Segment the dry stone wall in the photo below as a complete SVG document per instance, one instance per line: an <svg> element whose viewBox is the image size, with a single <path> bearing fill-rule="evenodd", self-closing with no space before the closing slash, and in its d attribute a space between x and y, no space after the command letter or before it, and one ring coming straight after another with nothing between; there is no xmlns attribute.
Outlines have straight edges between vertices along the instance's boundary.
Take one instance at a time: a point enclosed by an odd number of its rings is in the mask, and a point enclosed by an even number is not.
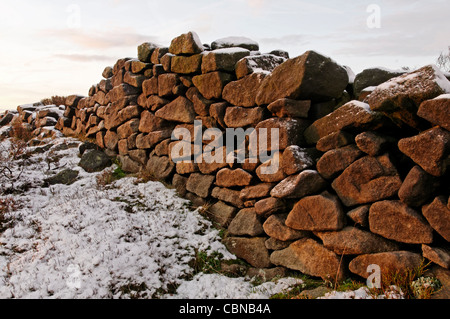
<svg viewBox="0 0 450 319"><path fill-rule="evenodd" d="M450 211L450 82L434 65L426 66L411 73L393 72L381 69L369 69L354 77L349 69L312 50L290 60L286 52L279 50L262 55L256 42L247 39L229 38L216 41L210 46L202 44L194 31L175 38L168 48L146 42L138 47L138 58L119 59L113 67L105 68L102 81L90 88L88 97L70 96L65 107L42 108L33 112L32 107L19 107L16 117L35 126L42 135L44 128L53 125L65 135L84 136L92 139L111 156L117 156L125 171L136 173L143 171L173 185L181 195L197 206L205 206L211 219L227 230L224 242L228 249L254 267L267 269L279 266L327 279L343 279L351 273L368 278L367 266L378 264L383 272L418 266L424 258L449 269ZM224 133L231 128L255 129L254 134L261 136L265 130L279 129L278 151L267 161L238 160L237 152L225 153L226 147L214 149L219 158L228 159L218 163L196 161L213 142L201 134L212 127ZM177 129L190 132L191 138L180 141L172 138ZM178 153L190 162L174 162L174 148L188 153ZM245 154L250 152L247 135Z"/></svg>

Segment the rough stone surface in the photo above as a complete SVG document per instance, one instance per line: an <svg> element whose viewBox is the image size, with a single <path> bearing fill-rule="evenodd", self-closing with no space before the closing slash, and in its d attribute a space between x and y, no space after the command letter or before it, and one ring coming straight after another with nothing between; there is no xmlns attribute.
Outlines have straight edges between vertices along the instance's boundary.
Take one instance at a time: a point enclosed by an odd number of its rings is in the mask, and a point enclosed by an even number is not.
<svg viewBox="0 0 450 319"><path fill-rule="evenodd" d="M385 152L390 145L394 144L395 140L387 136L382 135L378 133L370 131L368 131L360 134L355 137L356 144L360 150L367 154L371 156L377 156Z"/></svg>
<svg viewBox="0 0 450 319"><path fill-rule="evenodd" d="M193 82L203 96L207 99L219 99L222 97L222 93L224 88L228 83L232 81L232 77L230 74L218 71L200 75L193 77Z"/></svg>
<svg viewBox="0 0 450 319"><path fill-rule="evenodd" d="M446 95L435 99L422 102L419 108L417 115L425 119L434 125L438 125L450 132L450 95Z"/></svg>
<svg viewBox="0 0 450 319"><path fill-rule="evenodd" d="M430 244L433 240L433 230L427 222L418 212L399 201L382 201L373 204L370 209L369 216L369 223L371 232L399 242L415 244Z"/></svg>
<svg viewBox="0 0 450 319"><path fill-rule="evenodd" d="M209 175L205 175L197 173L193 173L195 174L191 174L189 178L187 183L186 188L188 191L193 193L200 197L205 198L206 198L210 195L211 191L215 178L214 176Z"/></svg>
<svg viewBox="0 0 450 319"><path fill-rule="evenodd" d="M324 246L339 255L358 255L376 253L399 250L399 245L396 243L374 234L373 233L349 226L339 231L319 232L315 233L323 242Z"/></svg>
<svg viewBox="0 0 450 319"><path fill-rule="evenodd" d="M203 55L199 54L195 54L197 55L187 56L175 56L171 57L171 71L175 73L182 74L189 74L198 73L201 69Z"/></svg>
<svg viewBox="0 0 450 319"><path fill-rule="evenodd" d="M110 157L106 155L103 151L95 150L91 150L86 152L82 155L80 162L79 163L79 164L85 171L90 173L94 172L98 172L101 171L112 164Z"/></svg>
<svg viewBox="0 0 450 319"><path fill-rule="evenodd" d="M240 191L233 190L225 188L215 187L212 192L212 197L216 198L220 200L230 204L238 208L244 208L244 204L242 200L239 198L240 192Z"/></svg>
<svg viewBox="0 0 450 319"><path fill-rule="evenodd" d="M374 202L388 198L397 194L401 186L402 182L395 167L392 163L388 155L384 155L377 157L364 157L358 160L348 167L338 178L333 181L332 186L345 206L352 206Z"/></svg>
<svg viewBox="0 0 450 319"><path fill-rule="evenodd" d="M346 70L330 59L319 54L313 51L309 51L304 54L296 58L288 60L273 70L273 71L263 82L257 94L256 101L258 105L269 104L281 98L288 98L302 100L309 100L322 101L340 97L345 89L349 80Z"/></svg>
<svg viewBox="0 0 450 319"><path fill-rule="evenodd" d="M377 264L381 269L381 275L387 275L398 271L402 272L408 269L415 269L422 263L422 258L420 254L406 251L396 251L392 252L385 252L381 253L360 255L352 260L349 265L349 270L354 273L364 278L367 278L372 274L367 272L368 265Z"/></svg>
<svg viewBox="0 0 450 319"><path fill-rule="evenodd" d="M342 131L336 131L322 138L317 142L316 146L317 150L318 150L325 153L333 149L335 149L346 146L350 144L353 144L355 139L354 136L346 132Z"/></svg>
<svg viewBox="0 0 450 319"><path fill-rule="evenodd" d="M330 150L323 155L317 163L317 169L320 175L326 179L332 179L336 177L343 171L347 168L359 158L363 156L363 152L358 149L355 145L349 145L344 147Z"/></svg>
<svg viewBox="0 0 450 319"><path fill-rule="evenodd" d="M421 103L426 100L432 99L447 92L438 82L448 82L443 73L436 67L431 65L392 79L378 86L366 99L366 101L374 111L384 112L400 126L405 124L412 127L420 129L423 125L421 118L417 116L417 112Z"/></svg>
<svg viewBox="0 0 450 319"><path fill-rule="evenodd" d="M324 179L320 176L318 172L313 170L305 170L298 174L289 176L282 181L273 188L271 192L271 196L278 198L301 198L318 192L325 188L327 184Z"/></svg>
<svg viewBox="0 0 450 319"><path fill-rule="evenodd" d="M307 150L300 147L296 145L292 145L287 147L284 151L282 157L281 166L283 170L286 175L293 175L298 173L306 169L313 167L315 163L307 151Z"/></svg>
<svg viewBox="0 0 450 319"><path fill-rule="evenodd" d="M311 106L311 101L292 100L292 99L283 98L273 102L268 106L268 110L274 115L278 117L291 117L308 118L308 114Z"/></svg>
<svg viewBox="0 0 450 319"><path fill-rule="evenodd" d="M281 57L271 54L265 54L261 55L254 55L244 58L237 62L236 67L236 75L238 79L240 79L248 75L255 73L268 74L281 64L285 62L286 58Z"/></svg>
<svg viewBox="0 0 450 319"><path fill-rule="evenodd" d="M74 170L68 169L66 169L62 171L51 177L44 180L44 184L47 185L51 185L62 184L69 185L75 182L78 176L79 172Z"/></svg>
<svg viewBox="0 0 450 319"><path fill-rule="evenodd" d="M193 123L195 119L196 114L192 103L186 98L181 96L172 102L166 105L155 113L156 116L166 120L171 121L185 123Z"/></svg>
<svg viewBox="0 0 450 319"><path fill-rule="evenodd" d="M286 217L287 219L287 214L279 214L275 215L271 215L265 222L263 226L265 233L271 237L283 241L288 241L297 240L301 238L308 237L309 233L307 232L295 230L285 225Z"/></svg>
<svg viewBox="0 0 450 319"><path fill-rule="evenodd" d="M447 171L450 164L450 132L447 131L439 127L435 127L410 138L401 139L398 144L399 150L409 157L417 164L423 168L427 173L438 177L444 175Z"/></svg>
<svg viewBox="0 0 450 319"><path fill-rule="evenodd" d="M169 48L169 52L176 55L191 55L198 54L204 51L203 46L198 36L195 32L188 32L177 37L173 39Z"/></svg>
<svg viewBox="0 0 450 319"><path fill-rule="evenodd" d="M310 121L304 119L284 118L271 118L261 122L255 127L255 131L252 133L257 135L259 140L261 134L267 142L267 149L268 151L275 150L283 150L289 146L294 145L304 146L305 142L303 135L304 131L310 125ZM278 130L278 146L275 140L272 143L272 136L275 136L273 130ZM259 152L266 150L265 146L260 146Z"/></svg>
<svg viewBox="0 0 450 319"><path fill-rule="evenodd" d="M313 239L300 239L292 244L287 248L283 250L273 252L270 257L271 262L276 265L299 271L307 275L320 277L325 280L336 279L339 281L344 279L344 269L340 265L340 258L333 252L327 249Z"/></svg>
<svg viewBox="0 0 450 319"><path fill-rule="evenodd" d="M237 169L233 170L226 168L219 170L216 176L216 185L222 187L227 187L246 186L250 185L252 181L253 177L252 175L242 169Z"/></svg>
<svg viewBox="0 0 450 319"><path fill-rule="evenodd" d="M375 129L381 127L383 123L383 117L380 113L370 110L369 105L365 103L357 101L351 101L328 115L316 121L309 127L305 131L305 137L307 142L311 144L315 144L322 138L332 133L349 128L365 130Z"/></svg>
<svg viewBox="0 0 450 319"><path fill-rule="evenodd" d="M206 52L203 56L202 64L201 68L203 73L218 71L234 72L236 64L239 60L245 57L250 55L250 51L246 49L242 48L224 48Z"/></svg>
<svg viewBox="0 0 450 319"><path fill-rule="evenodd" d="M272 264L269 255L268 251L265 247L265 238L255 237L257 238L251 238L229 237L224 240L225 245L231 253L235 254L236 256L243 259L247 262L254 267L259 268L269 268Z"/></svg>
<svg viewBox="0 0 450 319"><path fill-rule="evenodd" d="M150 173L157 179L160 180L165 180L171 177L175 170L175 165L168 157L150 156L147 163L145 170Z"/></svg>
<svg viewBox="0 0 450 319"><path fill-rule="evenodd" d="M254 208L247 208L240 210L234 219L233 219L228 228L229 234L233 236L248 236L255 237L264 234L264 230L259 217L256 213Z"/></svg>
<svg viewBox="0 0 450 319"><path fill-rule="evenodd" d="M225 114L224 121L227 127L232 128L251 127L255 127L259 123L260 123L263 118L264 114L264 109L260 107L250 108L245 108L236 106L232 106L227 108Z"/></svg>
<svg viewBox="0 0 450 319"><path fill-rule="evenodd" d="M221 201L219 201L213 205L208 209L207 210L208 216L215 222L219 224L223 227L228 227L231 221L232 221L236 214L237 210L237 208L230 206L225 203Z"/></svg>
<svg viewBox="0 0 450 319"><path fill-rule="evenodd" d="M445 238L445 240L450 241L450 201L448 201L446 197L440 196L435 198L433 202L427 205L423 206L422 211L423 215L429 223L441 236Z"/></svg>
<svg viewBox="0 0 450 319"><path fill-rule="evenodd" d="M327 192L325 192L319 195L305 197L295 204L292 210L289 214L286 221L286 225L296 230L317 231L334 231L342 229L345 225L345 214L339 199L335 196Z"/></svg>
<svg viewBox="0 0 450 319"><path fill-rule="evenodd" d="M269 160L257 167L256 172L257 176L262 182L269 183L279 182L285 179L287 175L284 172L281 166L282 156L279 151L274 154L273 158Z"/></svg>
<svg viewBox="0 0 450 319"><path fill-rule="evenodd" d="M281 200L276 198L270 197L268 198L257 201L254 206L255 208L256 213L260 216L266 218L273 214L284 211L286 207L284 201Z"/></svg>
<svg viewBox="0 0 450 319"><path fill-rule="evenodd" d="M369 225L368 218L370 207L370 205L364 205L353 209L348 212L347 215L355 224L355 225L359 225L363 227L368 227Z"/></svg>
<svg viewBox="0 0 450 319"><path fill-rule="evenodd" d="M423 169L416 165L410 171L404 180L400 189L398 193L400 200L409 206L415 207L419 207L426 203L430 198L431 195L436 191L439 184L439 180L435 177L426 173Z"/></svg>
<svg viewBox="0 0 450 319"><path fill-rule="evenodd" d="M270 192L276 184L272 183L262 183L257 185L245 187L245 188L241 190L240 194L240 198L245 201L247 200L256 199L262 198L270 196Z"/></svg>
<svg viewBox="0 0 450 319"><path fill-rule="evenodd" d="M227 101L233 105L237 106L246 107L251 107L256 106L256 93L265 77L265 74L258 73L254 73L239 80L228 83L224 88L223 93L223 98Z"/></svg>
<svg viewBox="0 0 450 319"><path fill-rule="evenodd" d="M425 258L446 269L450 269L450 251L446 249L437 247L433 247L426 245L422 245L422 250L424 258Z"/></svg>
<svg viewBox="0 0 450 319"><path fill-rule="evenodd" d="M385 68L371 68L364 70L360 73L356 75L354 82L354 90L355 96L359 96L360 93L365 89L369 87L375 87L395 77L397 77L405 73L405 72L383 69Z"/></svg>

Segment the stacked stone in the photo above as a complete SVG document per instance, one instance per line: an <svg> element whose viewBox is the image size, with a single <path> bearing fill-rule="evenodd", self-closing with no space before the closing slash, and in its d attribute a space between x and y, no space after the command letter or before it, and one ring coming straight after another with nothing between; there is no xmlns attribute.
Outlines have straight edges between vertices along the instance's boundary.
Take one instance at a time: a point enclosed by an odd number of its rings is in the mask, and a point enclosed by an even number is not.
<svg viewBox="0 0 450 319"><path fill-rule="evenodd" d="M210 219L228 230L224 242L228 249L257 269L280 266L327 279L343 279L350 272L367 278L367 265L377 264L385 271L418 266L424 256L445 268L449 268L448 242L450 237L449 169L450 137L449 100L450 84L440 71L431 66L406 74L389 74L365 83L362 75L357 75L353 84L349 83L349 70L312 50L291 60L283 51L261 54L256 43L228 38L216 41L210 47L202 45L194 31L174 38L169 48L146 43L138 47L138 59L120 59L114 67L105 69L104 79L90 90L89 97L81 98L75 107L68 107L60 124L64 133L83 134L93 139L111 155L117 155L125 171L143 172L173 184L180 194L198 206L207 206ZM268 162L222 163L193 162L203 153L193 146L197 138L194 128L194 120L201 120L204 128L219 128L223 133L228 128L254 128L257 136L273 128L280 129L278 151ZM191 149L190 163L174 162L171 150L185 144ZM178 127L191 131L191 140L173 141L172 134ZM362 87L373 84L372 94L361 97ZM279 169L267 171L273 163ZM223 154L228 159L238 154ZM394 77L386 83L384 76ZM203 146L212 142L204 139ZM271 152L270 138L267 144Z"/></svg>

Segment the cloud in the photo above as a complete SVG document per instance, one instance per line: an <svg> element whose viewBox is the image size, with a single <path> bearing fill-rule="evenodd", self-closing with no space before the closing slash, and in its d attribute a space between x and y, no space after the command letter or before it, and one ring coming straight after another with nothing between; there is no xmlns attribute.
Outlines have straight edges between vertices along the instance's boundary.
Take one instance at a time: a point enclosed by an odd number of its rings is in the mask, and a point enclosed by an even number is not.
<svg viewBox="0 0 450 319"><path fill-rule="evenodd" d="M77 62L95 62L93 61L107 62L113 60L114 58L109 56L103 55L99 55L79 54L54 54L53 57L64 59Z"/></svg>
<svg viewBox="0 0 450 319"><path fill-rule="evenodd" d="M145 42L157 42L158 38L153 36L149 36L134 32L125 30L115 30L101 31L91 30L87 32L80 29L47 29L39 32L39 36L55 38L59 40L63 40L69 43L85 49L93 49L100 50L123 47L135 46L138 44Z"/></svg>

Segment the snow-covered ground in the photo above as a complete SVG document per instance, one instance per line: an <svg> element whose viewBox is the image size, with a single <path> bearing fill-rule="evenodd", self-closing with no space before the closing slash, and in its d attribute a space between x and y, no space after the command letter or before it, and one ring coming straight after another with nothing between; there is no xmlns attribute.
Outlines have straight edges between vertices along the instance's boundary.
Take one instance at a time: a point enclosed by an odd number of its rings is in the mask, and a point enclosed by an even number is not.
<svg viewBox="0 0 450 319"><path fill-rule="evenodd" d="M178 197L174 191L157 182L138 183L135 177L126 177L103 189L97 186L96 177L99 173L88 173L78 166L80 159L76 139L61 138L52 141L53 147L43 153L34 153L15 187L28 184L29 189L17 195L10 195L20 207L6 216L13 221L13 226L0 235L0 298L127 298L132 296L146 298L267 298L300 281L290 278L253 287L248 278L230 278L220 275L197 274L194 278L189 262L195 257L196 251L219 252L227 259L235 259L221 243L218 231L196 211L189 209L189 202ZM71 185L56 185L42 188L42 180L67 167L79 171L78 181ZM168 287L179 286L177 294L167 294ZM52 157L60 160L51 163L49 172L48 160ZM5 149L9 141L4 141L1 146ZM64 144L73 146L64 150Z"/></svg>
<svg viewBox="0 0 450 319"><path fill-rule="evenodd" d="M222 244L218 231L200 213L189 208L189 202L177 196L175 191L158 182L140 182L134 177L125 177L106 187L98 187L96 178L101 173L87 173L78 164L80 160L78 146L82 143L72 138L58 138L51 141L48 148L30 148L32 154L18 180L14 184L14 189L24 189L13 195L0 196L0 200L13 199L15 208L4 215L9 222L2 234L0 226L0 298L60 298L65 299L84 298L121 298L204 299L265 299L303 283L299 278L285 278L255 286L249 278L232 278L219 274L195 273L190 264L198 251L223 254L223 260L236 259ZM69 167L79 172L77 181L71 185L55 185L43 188L43 180ZM324 298L341 299L372 298L367 290L361 289L355 292L341 293L330 293ZM0 141L0 155L9 149L10 140ZM17 176L21 170L20 165L10 165L9 169ZM8 187L9 180L0 173L0 186Z"/></svg>

